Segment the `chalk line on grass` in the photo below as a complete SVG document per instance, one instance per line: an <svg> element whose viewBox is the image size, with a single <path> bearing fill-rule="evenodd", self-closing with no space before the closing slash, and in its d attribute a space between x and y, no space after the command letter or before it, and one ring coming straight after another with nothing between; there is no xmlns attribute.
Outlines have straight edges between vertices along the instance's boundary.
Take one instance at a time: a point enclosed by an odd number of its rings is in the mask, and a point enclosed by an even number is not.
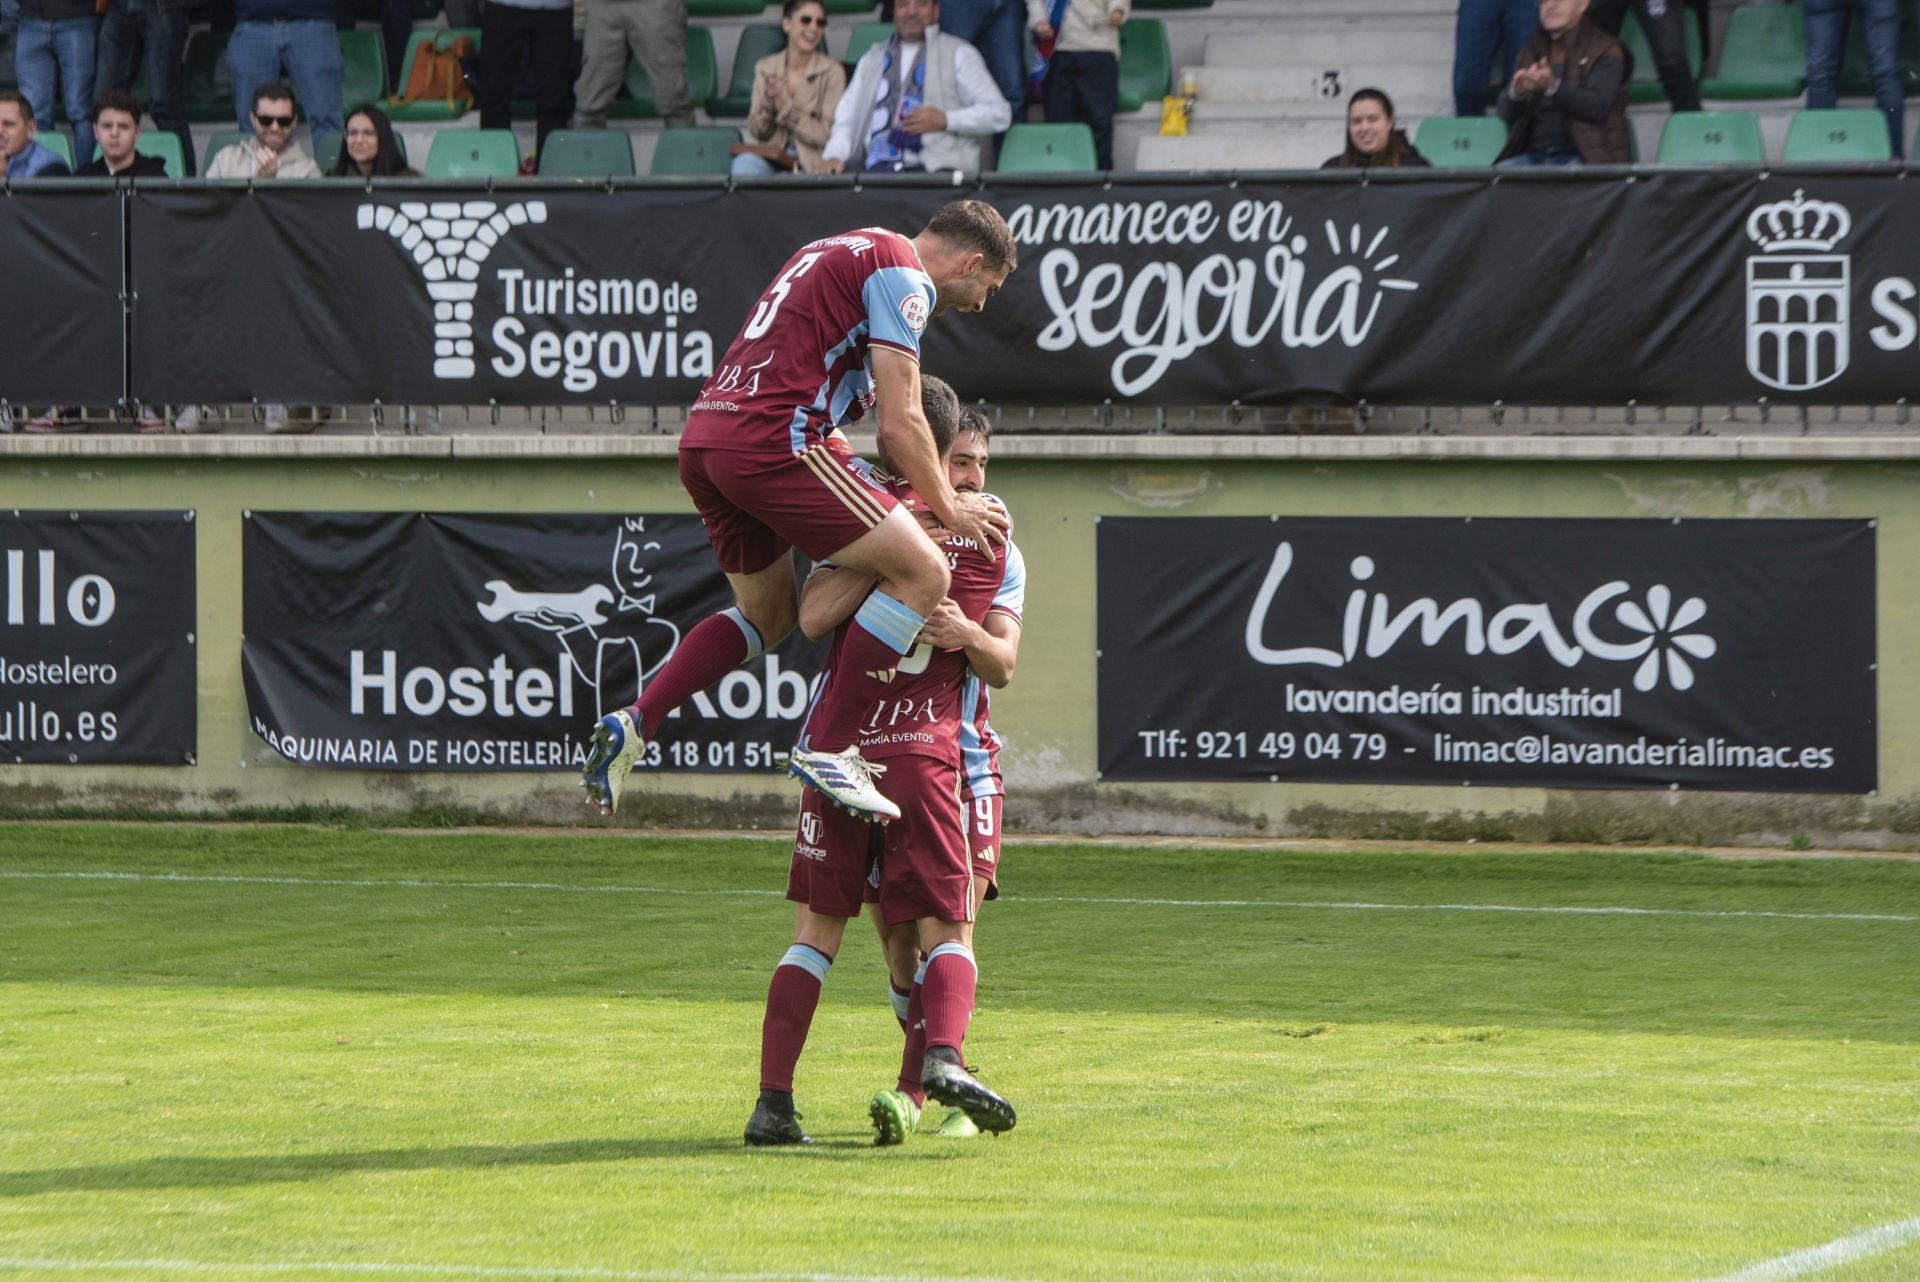
<svg viewBox="0 0 1920 1282"><path fill-rule="evenodd" d="M1783 1255L1717 1278L1711 1282L1783 1282L1891 1251L1920 1239L1920 1217L1869 1228L1819 1246Z"/></svg>
<svg viewBox="0 0 1920 1282"><path fill-rule="evenodd" d="M1350 901L1294 901L1255 899L1194 899L1082 896L1028 896L1009 894L1001 901L1007 904L1068 904L1208 908L1244 908L1339 911L1460 912L1591 916L1624 916L1910 923L1920 921L1920 916L1882 913L1827 913L1751 910L1701 910L1608 906L1574 906L1438 903L1433 904ZM321 878L257 875L0 870L0 879L199 884L235 884L272 886L501 891L699 897L784 897L784 891L769 889L693 888L536 882L377 878L371 879Z"/></svg>

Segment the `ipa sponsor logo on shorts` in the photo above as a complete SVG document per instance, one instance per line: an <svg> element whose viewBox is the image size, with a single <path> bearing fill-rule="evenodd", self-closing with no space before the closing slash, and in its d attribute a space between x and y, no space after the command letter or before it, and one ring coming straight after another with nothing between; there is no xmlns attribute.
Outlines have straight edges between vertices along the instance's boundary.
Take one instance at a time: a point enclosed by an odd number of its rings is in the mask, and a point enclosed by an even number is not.
<svg viewBox="0 0 1920 1282"><path fill-rule="evenodd" d="M474 379L483 356L497 377L559 383L569 393L591 392L603 381L627 378L707 378L713 373L714 347L711 335L697 326L698 293L678 280L588 277L589 266L564 268L556 275L537 276L519 268L496 268L490 299L482 287L482 267L507 235L547 223L549 210L544 200L401 202L397 207L371 202L356 207L358 228L385 232L415 261L434 306L434 376L446 380ZM476 308L484 300L498 313L482 339Z"/></svg>

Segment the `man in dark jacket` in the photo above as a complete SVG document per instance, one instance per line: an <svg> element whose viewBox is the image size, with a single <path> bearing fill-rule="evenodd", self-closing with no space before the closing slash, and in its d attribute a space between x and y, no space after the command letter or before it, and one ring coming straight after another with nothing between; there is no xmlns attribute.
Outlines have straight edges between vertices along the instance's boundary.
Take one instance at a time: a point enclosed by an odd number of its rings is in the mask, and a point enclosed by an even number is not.
<svg viewBox="0 0 1920 1282"><path fill-rule="evenodd" d="M95 94L95 0L19 0L19 21L15 54L17 87L32 106L34 117L51 128L54 116L56 87L72 126L75 159L91 157L93 140L88 118Z"/></svg>
<svg viewBox="0 0 1920 1282"><path fill-rule="evenodd" d="M76 171L76 177L166 177L165 162L160 157L141 154L135 149L139 135L140 104L125 90L109 90L101 96L94 109L92 122L101 155Z"/></svg>
<svg viewBox="0 0 1920 1282"><path fill-rule="evenodd" d="M95 82L95 94L131 89L136 61L144 60L147 76L148 105L157 128L175 133L181 142L185 177L195 174L193 139L181 105L184 52L190 25L187 0L107 0L99 32Z"/></svg>
<svg viewBox="0 0 1920 1282"><path fill-rule="evenodd" d="M1585 18L1589 0L1540 0L1541 28L1521 51L1513 78L1498 98L1498 112L1510 125L1509 138L1496 164L1508 165L1626 164L1630 159L1626 129L1627 84L1632 70L1632 57L1618 41Z"/></svg>

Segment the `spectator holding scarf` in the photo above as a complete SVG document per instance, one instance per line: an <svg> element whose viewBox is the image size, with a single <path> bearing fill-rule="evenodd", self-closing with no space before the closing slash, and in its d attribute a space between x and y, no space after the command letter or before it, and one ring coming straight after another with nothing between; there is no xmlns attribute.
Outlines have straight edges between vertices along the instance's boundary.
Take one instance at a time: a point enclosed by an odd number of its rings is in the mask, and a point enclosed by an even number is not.
<svg viewBox="0 0 1920 1282"><path fill-rule="evenodd" d="M1050 123L1084 122L1091 127L1099 170L1113 169L1113 118L1117 108L1118 86L1119 29L1128 16L1130 0L1026 0L1029 20L1036 42L1031 78L1042 85L1046 119Z"/></svg>
<svg viewBox="0 0 1920 1282"><path fill-rule="evenodd" d="M907 172L956 170L970 175L979 169L980 140L1005 130L1011 122L1012 110L976 48L939 30L936 0L895 0L895 35L862 56L834 115L833 128L823 152L823 171Z"/></svg>

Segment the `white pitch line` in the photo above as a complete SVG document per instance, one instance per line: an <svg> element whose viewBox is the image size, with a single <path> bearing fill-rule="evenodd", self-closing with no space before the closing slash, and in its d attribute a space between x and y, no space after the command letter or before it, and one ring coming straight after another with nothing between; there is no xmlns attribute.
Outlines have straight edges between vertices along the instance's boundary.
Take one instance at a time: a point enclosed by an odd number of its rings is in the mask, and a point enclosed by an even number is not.
<svg viewBox="0 0 1920 1282"><path fill-rule="evenodd" d="M103 1270L183 1274L277 1274L313 1272L363 1276L591 1280L595 1282L937 1282L926 1275L835 1274L818 1272L720 1272L689 1270L630 1270L586 1267L531 1267L380 1262L276 1261L264 1262L151 1259L141 1260L74 1260L0 1257L0 1272L89 1273ZM940 1276L938 1282L1007 1282L1003 1279Z"/></svg>
<svg viewBox="0 0 1920 1282"><path fill-rule="evenodd" d="M1823 1245L1781 1256L1717 1278L1712 1282L1782 1282L1897 1249L1920 1238L1920 1217L1867 1229Z"/></svg>
<svg viewBox="0 0 1920 1282"><path fill-rule="evenodd" d="M1195 899L1008 895L1009 904L1063 904L1211 908L1263 908L1336 911L1467 912L1589 916L1636 916L1714 919L1765 919L1909 923L1920 921L1920 916L1860 913L1811 913L1752 910L1694 910L1607 906L1549 906L1444 903L1428 904L1351 901L1293 901L1250 899ZM197 884L244 884L269 886L529 891L580 894L654 895L689 897L785 897L779 890L708 888L699 889L541 882L318 878L254 875L151 874L98 871L40 871L0 870L0 879Z"/></svg>

